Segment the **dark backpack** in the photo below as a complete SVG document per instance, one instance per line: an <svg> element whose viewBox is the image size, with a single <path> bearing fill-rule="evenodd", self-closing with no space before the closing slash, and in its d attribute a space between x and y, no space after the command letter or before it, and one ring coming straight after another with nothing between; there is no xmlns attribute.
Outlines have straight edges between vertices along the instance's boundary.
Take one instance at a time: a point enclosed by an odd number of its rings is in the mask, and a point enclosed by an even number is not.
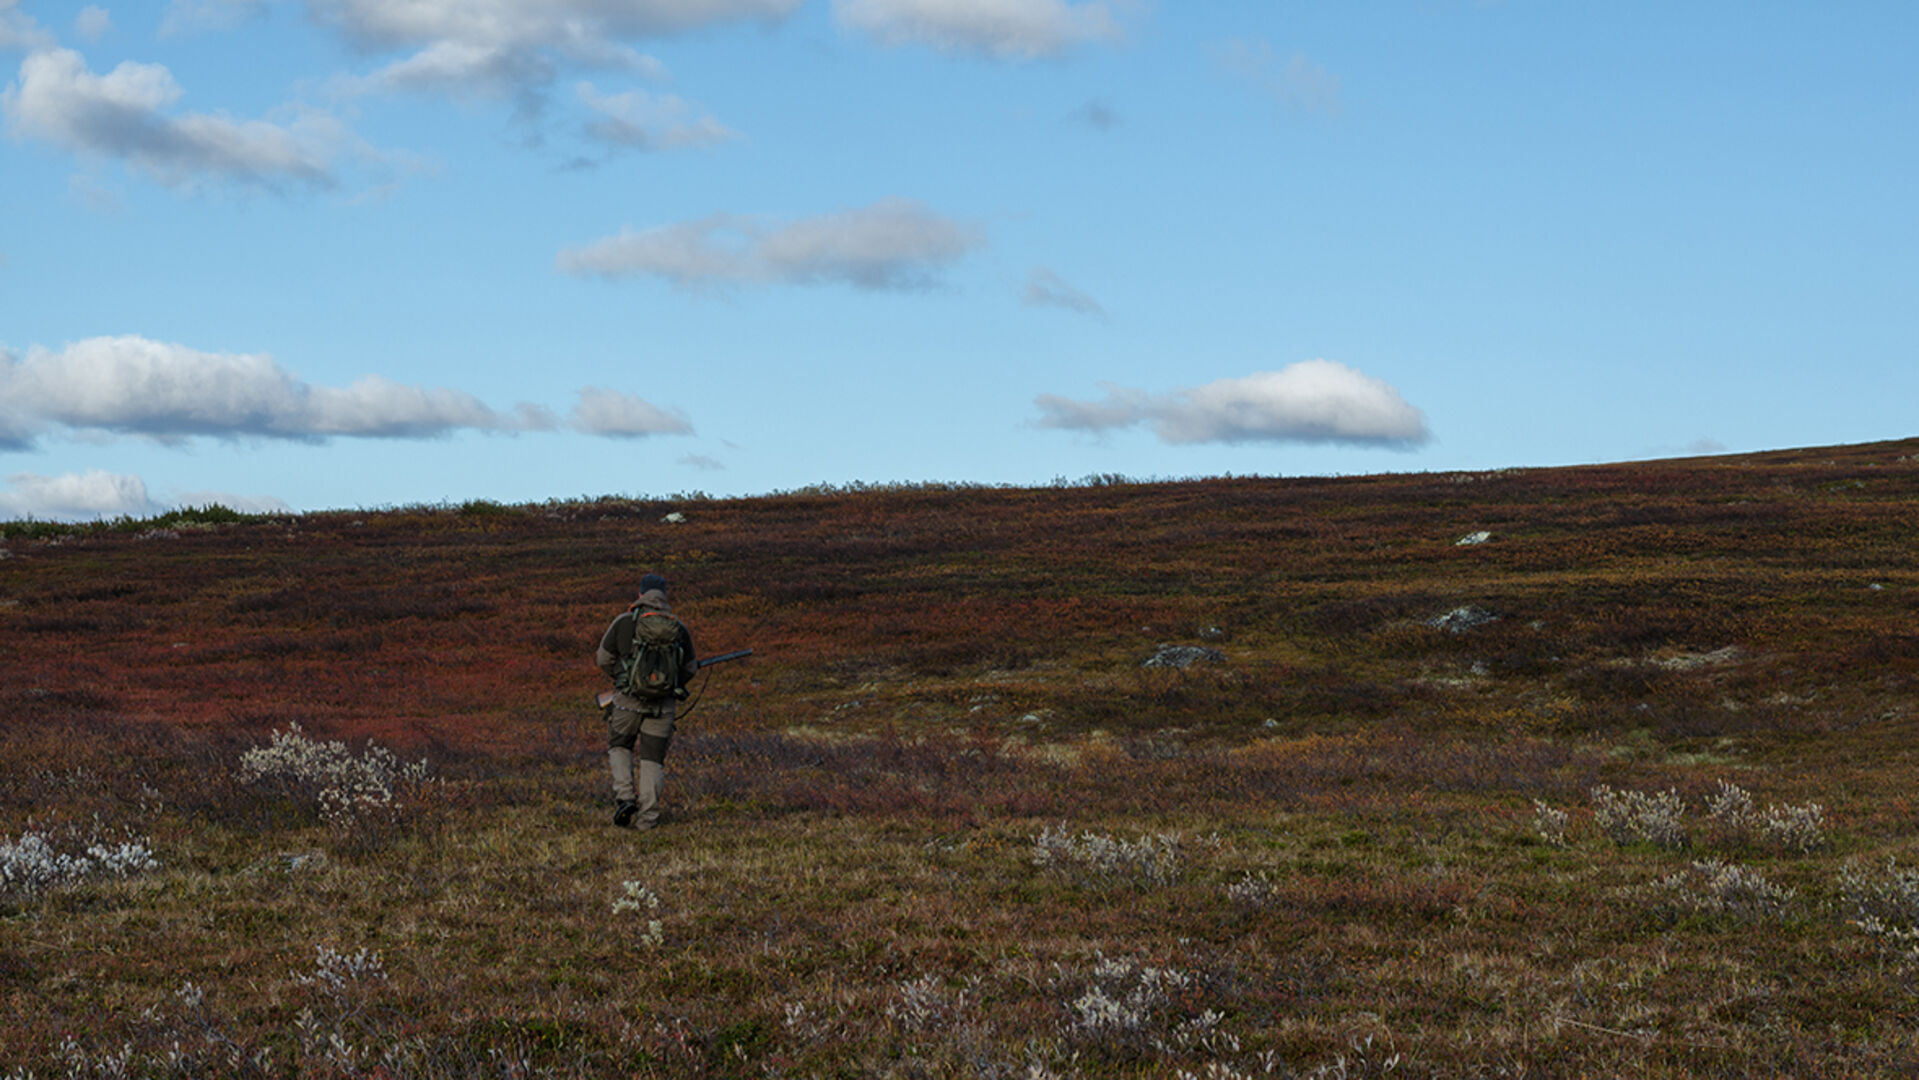
<svg viewBox="0 0 1919 1080"><path fill-rule="evenodd" d="M682 626L676 618L664 612L644 611L635 613L633 649L622 662L618 688L632 696L644 700L666 700L674 698L681 683L681 654L679 646Z"/></svg>

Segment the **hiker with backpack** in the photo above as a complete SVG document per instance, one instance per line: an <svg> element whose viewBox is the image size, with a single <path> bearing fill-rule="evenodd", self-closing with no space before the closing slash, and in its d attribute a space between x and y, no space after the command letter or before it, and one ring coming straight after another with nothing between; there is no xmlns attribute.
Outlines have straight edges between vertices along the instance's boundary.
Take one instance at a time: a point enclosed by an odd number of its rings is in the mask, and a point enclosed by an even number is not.
<svg viewBox="0 0 1919 1080"><path fill-rule="evenodd" d="M664 577L650 572L641 578L636 602L607 626L596 653L597 666L616 684L605 711L609 732L608 758L615 809L613 821L616 826L648 829L657 825L665 755L674 729L675 705L686 697L686 683L698 666L690 634L670 610ZM635 774L635 749L639 758L637 784Z"/></svg>

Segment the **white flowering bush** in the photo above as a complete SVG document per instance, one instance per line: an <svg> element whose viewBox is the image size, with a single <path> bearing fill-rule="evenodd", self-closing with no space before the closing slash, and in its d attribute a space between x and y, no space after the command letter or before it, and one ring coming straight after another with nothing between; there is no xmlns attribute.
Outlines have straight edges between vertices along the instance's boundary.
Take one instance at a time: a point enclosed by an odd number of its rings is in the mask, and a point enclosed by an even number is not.
<svg viewBox="0 0 1919 1080"><path fill-rule="evenodd" d="M638 937L638 944L649 947L656 947L663 942L663 924L657 916L661 906L661 901L657 894L638 881L626 881L622 883L623 895L613 901L612 910L615 915L631 913L646 920L644 928Z"/></svg>
<svg viewBox="0 0 1919 1080"><path fill-rule="evenodd" d="M316 946L316 959L312 973L294 976L294 983L316 987L335 993L345 992L351 984L362 982L385 982L387 977L382 956L379 952L363 948L352 954L341 953L323 944Z"/></svg>
<svg viewBox="0 0 1919 1080"><path fill-rule="evenodd" d="M1182 1053L1216 1037L1221 1014L1200 1007L1201 983L1197 974L1172 967L1157 967L1128 958L1111 958L1099 953L1090 968L1078 970L1059 969L1053 984L1067 1013L1061 1029L1070 1042L1116 1057Z"/></svg>
<svg viewBox="0 0 1919 1080"><path fill-rule="evenodd" d="M45 836L27 831L16 840L0 839L0 899L29 900L52 888L92 877L125 877L156 869L160 866L148 841L131 839L113 842L96 839L78 853L61 852Z"/></svg>
<svg viewBox="0 0 1919 1080"><path fill-rule="evenodd" d="M1647 888L1647 893L1661 910L1675 915L1690 914L1728 917L1741 922L1779 921L1787 915L1796 892L1772 884L1755 870L1710 859L1695 862L1685 871L1659 880Z"/></svg>
<svg viewBox="0 0 1919 1080"><path fill-rule="evenodd" d="M948 989L938 976L929 974L897 986L895 1000L884 1010L888 1019L915 1033L948 1028L962 1017L971 1003L972 995L969 988Z"/></svg>
<svg viewBox="0 0 1919 1080"><path fill-rule="evenodd" d="M1708 826L1716 843L1728 846L1741 846L1751 842L1758 817L1757 810L1749 793L1737 786L1721 780L1718 792L1707 800Z"/></svg>
<svg viewBox="0 0 1919 1080"><path fill-rule="evenodd" d="M349 955L322 944L315 947L315 959L312 970L292 976L293 984L312 988L321 994L319 1014L312 1008L304 1008L294 1023L304 1057L321 1060L350 1075L361 1066L362 1048L347 1041L348 1027L367 1010L370 995L388 984L388 976L381 953L362 948Z"/></svg>
<svg viewBox="0 0 1919 1080"><path fill-rule="evenodd" d="M1555 848L1564 848L1568 846L1567 831L1569 824L1569 814L1565 811L1554 808L1540 800L1534 800L1534 829L1544 843Z"/></svg>
<svg viewBox="0 0 1919 1080"><path fill-rule="evenodd" d="M1895 858L1888 857L1882 868L1872 871L1854 862L1842 870L1840 880L1842 902L1848 920L1906 965L1919 965L1919 868L1900 866Z"/></svg>
<svg viewBox="0 0 1919 1080"><path fill-rule="evenodd" d="M1334 1059L1304 1071L1286 1068L1277 1051L1267 1050L1238 1064L1221 1061L1209 1062L1202 1072L1177 1071L1175 1080L1253 1080L1258 1077L1281 1076L1303 1080L1358 1080L1371 1077L1387 1077L1396 1074L1404 1061L1389 1040L1378 1041L1370 1034L1362 1038L1355 1036L1348 1040L1349 1053L1336 1054Z"/></svg>
<svg viewBox="0 0 1919 1080"><path fill-rule="evenodd" d="M1793 854L1804 855L1824 847L1828 840L1822 805L1815 803L1796 805L1771 804L1764 812L1758 811L1749 793L1736 785L1720 780L1718 793L1708 798L1708 823L1716 843L1734 847L1757 843Z"/></svg>
<svg viewBox="0 0 1919 1080"><path fill-rule="evenodd" d="M1828 841L1822 806L1814 802L1801 805L1770 805L1760 821L1760 835L1763 842L1793 854L1804 855L1825 847Z"/></svg>
<svg viewBox="0 0 1919 1080"><path fill-rule="evenodd" d="M1631 791L1617 791L1605 785L1598 785L1591 790L1595 826L1613 842L1621 845L1642 842L1670 848L1685 847L1689 841L1684 823L1685 806L1676 789L1651 793Z"/></svg>
<svg viewBox="0 0 1919 1080"><path fill-rule="evenodd" d="M1278 901L1279 891L1266 872L1247 871L1239 881L1230 884L1225 888L1228 899L1236 905L1247 909L1263 909L1273 907Z"/></svg>
<svg viewBox="0 0 1919 1080"><path fill-rule="evenodd" d="M405 764L387 748L371 745L357 757L344 742L311 740L295 722L285 731L274 731L268 744L243 753L238 778L243 784L277 783L288 795L315 808L328 825L345 833L366 825L393 823L401 814L406 797L428 782L431 768L426 760Z"/></svg>
<svg viewBox="0 0 1919 1080"><path fill-rule="evenodd" d="M1143 836L1135 842L1086 831L1075 837L1062 826L1046 828L1035 838L1032 859L1036 866L1080 884L1101 887L1129 886L1137 888L1165 886L1178 879L1183 861L1179 836L1169 833Z"/></svg>

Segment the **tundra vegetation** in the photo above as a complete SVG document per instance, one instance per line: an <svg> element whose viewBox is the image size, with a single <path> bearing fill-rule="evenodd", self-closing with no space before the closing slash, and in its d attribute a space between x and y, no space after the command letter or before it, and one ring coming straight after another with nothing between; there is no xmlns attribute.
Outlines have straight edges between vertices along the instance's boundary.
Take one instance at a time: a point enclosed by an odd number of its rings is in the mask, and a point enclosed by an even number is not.
<svg viewBox="0 0 1919 1080"><path fill-rule="evenodd" d="M1341 478L824 488L754 498L586 499L525 506L476 503L255 518L212 507L143 522L0 525L0 1077L1498 1077L1878 1077L1919 1072L1919 826L1913 806L1919 635L1919 441L1601 467ZM591 646L645 569L665 572L703 648L756 647L753 659L715 670L669 761L670 825L645 834L610 827ZM1165 644L1218 650L1183 666L1142 667Z"/></svg>

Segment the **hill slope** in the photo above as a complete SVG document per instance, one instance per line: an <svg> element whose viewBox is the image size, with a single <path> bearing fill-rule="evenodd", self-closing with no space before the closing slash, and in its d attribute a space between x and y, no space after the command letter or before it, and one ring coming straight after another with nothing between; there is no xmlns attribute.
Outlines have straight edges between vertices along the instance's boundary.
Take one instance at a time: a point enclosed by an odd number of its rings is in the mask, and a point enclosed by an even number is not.
<svg viewBox="0 0 1919 1080"><path fill-rule="evenodd" d="M752 499L421 508L238 521L219 513L88 528L8 525L0 576L0 984L0 1071L18 1076L1181 1076L1874 1077L1919 1072L1913 1015L1919 927L1913 689L1919 673L1919 441L1733 457L1499 473L989 489L835 490ZM669 826L644 834L610 827L591 647L646 569L666 574L704 652L753 646L754 658L715 670L668 757ZM1219 652L1184 669L1142 666L1164 643Z"/></svg>

